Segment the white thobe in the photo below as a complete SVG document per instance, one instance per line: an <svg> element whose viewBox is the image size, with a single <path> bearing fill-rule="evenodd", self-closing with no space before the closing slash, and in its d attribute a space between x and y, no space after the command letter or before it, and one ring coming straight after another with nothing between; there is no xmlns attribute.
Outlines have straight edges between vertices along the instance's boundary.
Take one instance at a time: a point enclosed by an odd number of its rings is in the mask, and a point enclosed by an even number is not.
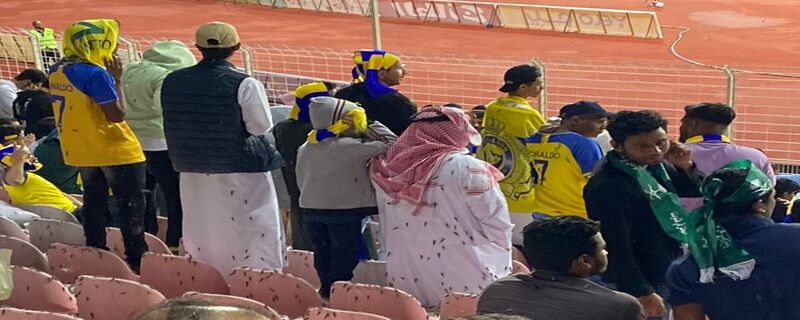
<svg viewBox="0 0 800 320"><path fill-rule="evenodd" d="M511 270L511 231L513 226L510 222L506 200L498 186L485 170L486 163L465 154L455 154L445 160L427 192L426 199L428 203L435 203L434 207L424 208L416 215L412 215L413 205L403 201L394 205L391 198L375 183L382 238L382 255L386 262L388 284L413 295L426 307L437 307L446 293L457 292L477 294L496 279L509 275Z"/></svg>
<svg viewBox="0 0 800 320"><path fill-rule="evenodd" d="M205 174L197 173L180 173L181 198L184 215L183 224L183 243L188 254L193 258L217 268L225 277L237 267L245 267L270 270L279 270L284 266L285 244L279 213L278 203L272 179L269 172L259 173ZM247 131L254 135L264 135L272 125L268 102L263 85L254 78L247 78L241 83L238 93L238 101L242 109L242 116Z"/></svg>

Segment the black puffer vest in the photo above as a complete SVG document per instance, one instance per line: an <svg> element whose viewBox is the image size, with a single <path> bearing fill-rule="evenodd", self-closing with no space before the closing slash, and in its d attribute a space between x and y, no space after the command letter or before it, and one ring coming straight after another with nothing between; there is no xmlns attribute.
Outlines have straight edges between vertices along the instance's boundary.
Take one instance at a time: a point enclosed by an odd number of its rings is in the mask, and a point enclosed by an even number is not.
<svg viewBox="0 0 800 320"><path fill-rule="evenodd" d="M242 117L241 107L238 102L239 86L248 76L234 68L229 62L217 60L209 61L204 60L196 65L170 73L163 82L161 97L168 151L174 167L177 172L217 174L226 173L266 172L282 166L282 158L268 142L265 136L254 136L247 132Z"/></svg>

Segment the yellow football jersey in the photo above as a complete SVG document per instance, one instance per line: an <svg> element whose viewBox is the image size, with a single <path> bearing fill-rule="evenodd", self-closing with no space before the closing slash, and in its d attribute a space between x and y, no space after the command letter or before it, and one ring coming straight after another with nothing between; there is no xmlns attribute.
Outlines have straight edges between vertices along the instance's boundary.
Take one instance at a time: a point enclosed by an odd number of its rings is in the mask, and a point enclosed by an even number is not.
<svg viewBox="0 0 800 320"><path fill-rule="evenodd" d="M118 99L113 79L107 71L95 65L82 63L60 64L54 67L49 77L50 89L65 164L80 167L94 167L120 165L143 162L145 158L138 140L125 122L114 123L107 120L100 104L117 101Z"/></svg>
<svg viewBox="0 0 800 320"><path fill-rule="evenodd" d="M532 165L532 180L536 194L533 207L534 212L547 214L552 216L573 215L586 218L587 214L583 197L583 189L594 166L604 156L598 142L573 132L550 134L535 134L525 141L531 155Z"/></svg>
<svg viewBox="0 0 800 320"><path fill-rule="evenodd" d="M486 106L483 125L483 144L477 149L476 157L491 164L500 170L506 177L498 183L507 200L510 213L533 213L534 192L531 177L530 155L523 140L536 132L545 122L544 117L537 111L532 108L525 98L510 96L506 96L495 100Z"/></svg>

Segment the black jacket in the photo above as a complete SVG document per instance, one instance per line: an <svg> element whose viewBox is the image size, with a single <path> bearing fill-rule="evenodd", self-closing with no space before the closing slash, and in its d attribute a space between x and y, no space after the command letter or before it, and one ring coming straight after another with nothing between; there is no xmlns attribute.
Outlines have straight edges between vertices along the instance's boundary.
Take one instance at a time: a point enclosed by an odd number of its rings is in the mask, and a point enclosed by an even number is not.
<svg viewBox="0 0 800 320"><path fill-rule="evenodd" d="M399 137L411 123L411 118L417 111L417 106L404 95L398 92L393 92L377 98L370 96L364 84L353 84L341 89L336 93L335 97L341 99L347 100L358 103L365 109L368 120L377 121L383 124Z"/></svg>
<svg viewBox="0 0 800 320"><path fill-rule="evenodd" d="M604 160L598 170L590 179L584 189L584 197L588 214L591 219L601 222L601 233L606 241L609 261L608 271L602 276L605 281L616 283L617 290L639 297L655 292L657 288L665 283L665 273L671 262L682 254L680 244L663 230L643 193L634 179L608 162ZM695 170L694 176L689 176L679 169L665 163L670 176L679 196L684 197L700 197L698 185L702 179Z"/></svg>
<svg viewBox="0 0 800 320"><path fill-rule="evenodd" d="M299 201L300 192L297 181L295 168L298 150L307 140L307 136L313 128L310 123L305 123L292 119L287 119L277 123L273 128L272 132L275 138L276 149L281 153L285 162L285 166L281 168L281 170L287 190L291 200L291 207L293 212L299 212Z"/></svg>
<svg viewBox="0 0 800 320"><path fill-rule="evenodd" d="M13 103L13 110L15 118L24 122L26 133L38 133L36 138L38 139L49 133L49 129L47 132L37 132L37 122L45 118L54 116L52 102L50 94L44 91L38 90L26 90L19 93Z"/></svg>

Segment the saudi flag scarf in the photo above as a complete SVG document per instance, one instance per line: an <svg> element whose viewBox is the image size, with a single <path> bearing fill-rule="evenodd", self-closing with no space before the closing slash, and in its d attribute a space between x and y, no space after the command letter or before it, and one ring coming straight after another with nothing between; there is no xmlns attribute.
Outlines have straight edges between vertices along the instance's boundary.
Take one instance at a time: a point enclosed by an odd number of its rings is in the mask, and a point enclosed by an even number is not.
<svg viewBox="0 0 800 320"><path fill-rule="evenodd" d="M746 251L739 249L732 240L730 236L722 227L717 225L712 218L713 209L715 201L713 195L719 192L720 181L712 183L704 182L703 193L707 200L704 206L687 215L680 202L670 178L663 163L649 168L638 165L623 157L618 152L610 152L607 157L610 163L636 180L661 226L666 233L680 242L687 245L693 257L700 267L700 283L712 283L716 269L735 280L747 279L755 266L755 262ZM746 201L736 192L722 201L730 199L735 197L736 201Z"/></svg>

